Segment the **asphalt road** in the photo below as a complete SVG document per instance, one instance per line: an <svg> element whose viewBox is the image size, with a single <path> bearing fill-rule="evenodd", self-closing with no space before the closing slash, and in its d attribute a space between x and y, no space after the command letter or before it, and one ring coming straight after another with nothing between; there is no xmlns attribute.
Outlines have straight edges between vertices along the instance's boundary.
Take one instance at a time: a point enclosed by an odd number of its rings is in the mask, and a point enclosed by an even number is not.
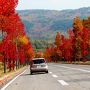
<svg viewBox="0 0 90 90"><path fill-rule="evenodd" d="M48 74L44 73L38 73L31 75L30 76L30 72L29 68L22 74L17 78L14 80L13 81L13 82L9 84L11 85L7 85L6 89L4 88L0 90L90 90L90 66L86 65L80 65L64 64L58 64L50 63L52 64L48 64L49 68L49 72Z"/></svg>

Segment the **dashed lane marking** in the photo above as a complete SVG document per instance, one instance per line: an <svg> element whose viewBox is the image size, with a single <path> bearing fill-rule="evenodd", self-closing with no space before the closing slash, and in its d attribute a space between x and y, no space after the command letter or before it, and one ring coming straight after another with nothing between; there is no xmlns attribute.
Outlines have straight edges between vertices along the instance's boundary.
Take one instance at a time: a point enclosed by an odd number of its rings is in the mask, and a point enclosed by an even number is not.
<svg viewBox="0 0 90 90"><path fill-rule="evenodd" d="M59 83L64 86L66 85L70 85L67 83L63 80L58 80Z"/></svg>
<svg viewBox="0 0 90 90"><path fill-rule="evenodd" d="M51 74L52 74L52 72L48 72Z"/></svg>
<svg viewBox="0 0 90 90"><path fill-rule="evenodd" d="M59 76L55 75L51 75L55 78L57 78Z"/></svg>

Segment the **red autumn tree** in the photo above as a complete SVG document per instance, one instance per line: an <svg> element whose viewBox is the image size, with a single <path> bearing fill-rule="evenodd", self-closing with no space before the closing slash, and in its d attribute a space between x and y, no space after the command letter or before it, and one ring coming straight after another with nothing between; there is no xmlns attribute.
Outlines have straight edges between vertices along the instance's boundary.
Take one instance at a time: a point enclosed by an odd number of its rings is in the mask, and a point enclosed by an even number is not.
<svg viewBox="0 0 90 90"><path fill-rule="evenodd" d="M90 57L90 17L86 18L88 19L83 19L83 26L88 29L88 57L89 57ZM87 59L90 59L90 58L89 58Z"/></svg>
<svg viewBox="0 0 90 90"><path fill-rule="evenodd" d="M50 47L47 49L46 50L44 54L45 54L45 57L53 61L58 61L60 57L62 59L60 60L69 61L67 62L78 61L82 60L85 61L86 59L86 55L89 54L90 42L90 32L89 23L90 21L88 17L88 20L86 20L82 21L79 17L75 17L73 21L73 29L69 29L67 32L67 37L64 37L64 35L60 35L60 33L57 33L56 37L55 38L54 48L53 46L51 50L51 47Z"/></svg>
<svg viewBox="0 0 90 90"><path fill-rule="evenodd" d="M9 70L11 71L12 67L14 70L15 64L19 63L22 64L26 61L25 60L26 55L29 59L33 58L34 54L33 48L32 47L30 43L29 44L29 39L27 45L25 44L23 45L18 43L20 42L18 41L20 37L25 35L26 38L26 35L24 31L24 26L21 20L15 10L16 5L17 7L18 1L19 0L0 0L0 29L2 32L2 41L0 45L1 46L0 51L3 58L2 57L4 64L4 72L6 72L6 63L8 63Z"/></svg>
<svg viewBox="0 0 90 90"><path fill-rule="evenodd" d="M56 55L54 54L55 52L53 45L51 43L50 47L45 50L44 55L44 56L49 62L54 61L56 60L54 56Z"/></svg>
<svg viewBox="0 0 90 90"><path fill-rule="evenodd" d="M18 0L0 0L0 15L8 16L15 12L15 7L17 6L18 2Z"/></svg>
<svg viewBox="0 0 90 90"><path fill-rule="evenodd" d="M4 38L3 33L4 32L6 31L6 27L8 26L8 17L12 14L14 14L15 10L16 5L17 7L18 0L0 0L0 29L2 32L2 40ZM4 61L4 72L6 72L6 63L5 62L7 61ZM3 54L5 57L4 53Z"/></svg>

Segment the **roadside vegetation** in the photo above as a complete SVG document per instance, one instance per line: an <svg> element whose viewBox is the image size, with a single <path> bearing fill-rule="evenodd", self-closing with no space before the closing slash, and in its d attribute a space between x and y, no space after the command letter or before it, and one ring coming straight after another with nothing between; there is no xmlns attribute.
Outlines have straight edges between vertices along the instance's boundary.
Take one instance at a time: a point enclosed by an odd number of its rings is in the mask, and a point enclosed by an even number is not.
<svg viewBox="0 0 90 90"><path fill-rule="evenodd" d="M34 51L32 47L31 43L24 30L24 26L21 19L20 18L18 14L15 9L18 3L18 0L1 0L0 3L0 36L1 34L0 38L1 36L0 47L0 76L4 73L11 72L20 68L28 64L29 64L29 62L34 56Z"/></svg>
<svg viewBox="0 0 90 90"><path fill-rule="evenodd" d="M78 17L75 17L73 21L73 28L68 29L67 32L67 37L66 37L59 32L58 31L55 38L55 42L51 44L49 48L46 49L44 53L44 57L50 62L58 62L58 61L70 63L83 63L81 62L88 64L90 64L89 60L90 62L90 17L89 17L86 19L82 20Z"/></svg>
<svg viewBox="0 0 90 90"><path fill-rule="evenodd" d="M42 51L43 52L46 48L50 46L50 42L46 40L32 40L31 42L35 52Z"/></svg>

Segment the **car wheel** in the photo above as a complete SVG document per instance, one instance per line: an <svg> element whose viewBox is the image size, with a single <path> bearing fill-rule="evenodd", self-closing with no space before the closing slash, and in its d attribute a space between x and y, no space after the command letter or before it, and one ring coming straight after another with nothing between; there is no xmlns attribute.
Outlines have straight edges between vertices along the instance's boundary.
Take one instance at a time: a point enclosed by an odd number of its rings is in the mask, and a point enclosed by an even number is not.
<svg viewBox="0 0 90 90"><path fill-rule="evenodd" d="M48 73L48 71L45 72Z"/></svg>
<svg viewBox="0 0 90 90"><path fill-rule="evenodd" d="M33 73L31 70L30 74L32 75Z"/></svg>

